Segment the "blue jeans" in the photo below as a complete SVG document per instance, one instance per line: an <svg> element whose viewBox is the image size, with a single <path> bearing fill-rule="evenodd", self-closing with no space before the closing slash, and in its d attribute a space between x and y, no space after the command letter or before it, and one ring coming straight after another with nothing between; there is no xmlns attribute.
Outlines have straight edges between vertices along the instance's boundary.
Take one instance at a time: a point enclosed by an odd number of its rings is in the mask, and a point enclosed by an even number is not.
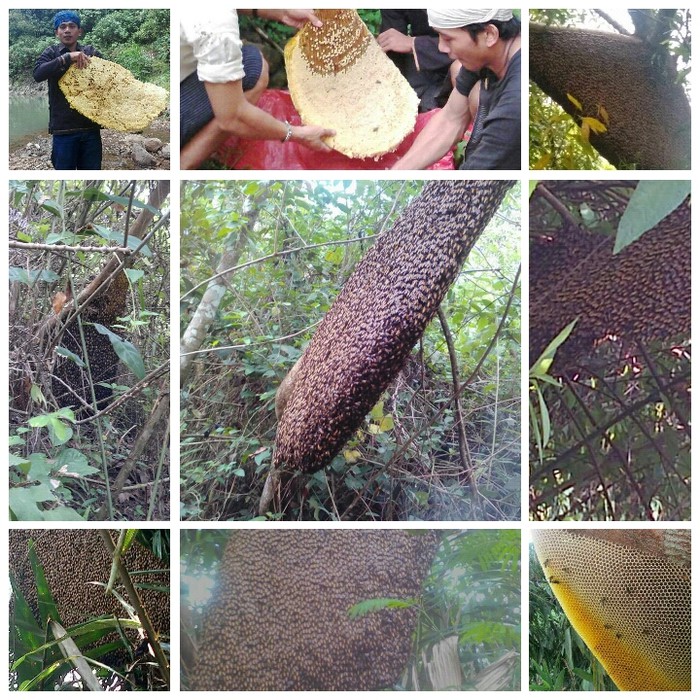
<svg viewBox="0 0 700 700"><path fill-rule="evenodd" d="M100 170L102 161L102 142L99 128L65 134L54 134L51 160L55 170Z"/></svg>

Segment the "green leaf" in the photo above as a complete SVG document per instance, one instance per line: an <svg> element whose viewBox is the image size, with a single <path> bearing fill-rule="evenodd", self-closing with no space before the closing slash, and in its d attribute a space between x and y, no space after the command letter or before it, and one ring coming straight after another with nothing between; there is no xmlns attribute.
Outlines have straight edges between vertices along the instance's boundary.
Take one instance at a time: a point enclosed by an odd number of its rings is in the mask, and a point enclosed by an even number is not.
<svg viewBox="0 0 700 700"><path fill-rule="evenodd" d="M416 604L416 599L411 599L377 598L362 601L352 606L348 609L348 616L352 619L358 618L379 610L395 608L410 608Z"/></svg>
<svg viewBox="0 0 700 700"><path fill-rule="evenodd" d="M592 117L583 117L581 121L592 131L597 134L604 133L608 130L605 124L596 118Z"/></svg>
<svg viewBox="0 0 700 700"><path fill-rule="evenodd" d="M541 434L542 436L542 444L545 448L549 442L551 435L551 428L549 412L543 395L538 386L537 392L539 403L539 411L542 428Z"/></svg>
<svg viewBox="0 0 700 700"><path fill-rule="evenodd" d="M54 200L48 199L39 202L40 207L44 209L55 216L61 216L61 206Z"/></svg>
<svg viewBox="0 0 700 700"><path fill-rule="evenodd" d="M28 549L28 557L33 571L37 593L39 616L44 625L50 619L61 621L61 618L50 588L42 565L38 558L34 543L30 539Z"/></svg>
<svg viewBox="0 0 700 700"><path fill-rule="evenodd" d="M9 267L9 278L11 282L17 282L28 286L32 286L38 281L53 283L59 279L58 275L51 270L28 270L24 268L14 267Z"/></svg>
<svg viewBox="0 0 700 700"><path fill-rule="evenodd" d="M24 682L19 685L19 690L22 691L32 690L36 686L37 686L44 680L48 678L64 664L67 662L60 660L51 664L45 668L33 678Z"/></svg>
<svg viewBox="0 0 700 700"><path fill-rule="evenodd" d="M45 481L49 477L53 470L54 466L53 460L49 459L47 455L43 453L33 453L29 455L30 468L28 474L30 480L39 481Z"/></svg>
<svg viewBox="0 0 700 700"><path fill-rule="evenodd" d="M537 445L539 461L542 462L543 458L543 445L539 422L537 416L536 409L531 399L528 403L529 407L529 419L530 427L536 447Z"/></svg>
<svg viewBox="0 0 700 700"><path fill-rule="evenodd" d="M46 406L47 402L45 396L44 396L40 386L36 384L31 384L30 394L31 400L36 403Z"/></svg>
<svg viewBox="0 0 700 700"><path fill-rule="evenodd" d="M370 413L370 418L374 420L381 420L384 415L384 401L380 400L375 404Z"/></svg>
<svg viewBox="0 0 700 700"><path fill-rule="evenodd" d="M379 424L379 427L382 432L387 432L391 430L395 427L393 416L387 413L381 420Z"/></svg>
<svg viewBox="0 0 700 700"><path fill-rule="evenodd" d="M26 473L30 465L30 461L25 458L21 456L10 453L9 456L9 465L14 466L19 468Z"/></svg>
<svg viewBox="0 0 700 700"><path fill-rule="evenodd" d="M529 188L528 197L531 197L534 191L539 183L539 180L530 180L529 183Z"/></svg>
<svg viewBox="0 0 700 700"><path fill-rule="evenodd" d="M124 237L124 233L119 231L114 231L98 224L93 224L96 233L107 240L120 246L123 245ZM127 245L131 250L135 250L142 242L139 238L129 235L127 238ZM144 245L139 251L147 257L152 257L152 253L148 246Z"/></svg>
<svg viewBox="0 0 700 700"><path fill-rule="evenodd" d="M55 476L81 477L91 475L101 471L89 465L87 457L84 454L73 448L66 448L56 457L55 464L56 469Z"/></svg>
<svg viewBox="0 0 700 700"><path fill-rule="evenodd" d="M94 327L99 333L107 336L119 358L138 379L143 379L146 373L144 364L140 353L132 343L122 338L101 324L94 323Z"/></svg>
<svg viewBox="0 0 700 700"><path fill-rule="evenodd" d="M575 319L565 327L548 345L534 364L530 371L530 377L539 377L547 374L557 351L560 346L567 340L578 320L579 319Z"/></svg>
<svg viewBox="0 0 700 700"><path fill-rule="evenodd" d="M29 680L41 671L42 665L35 654L35 649L41 646L45 636L42 627L37 623L32 610L22 592L21 588L11 570L9 573L14 601L13 609L10 618L10 623L13 634L13 655L15 660L10 669L17 672L17 681L18 685Z"/></svg>
<svg viewBox="0 0 700 700"><path fill-rule="evenodd" d="M61 445L68 441L72 436L73 432L71 427L63 422L63 418L59 411L51 413L33 417L28 422L31 427L47 427L50 440L56 446Z"/></svg>
<svg viewBox="0 0 700 700"><path fill-rule="evenodd" d="M55 350L58 355L68 358L81 368L85 368L86 365L82 359L74 353L67 349L61 346L56 346Z"/></svg>
<svg viewBox="0 0 700 700"><path fill-rule="evenodd" d="M66 506L57 506L59 507L52 508L43 512L43 520L55 522L66 521L84 521L85 519L75 510Z"/></svg>
<svg viewBox="0 0 700 700"><path fill-rule="evenodd" d="M145 276L145 272L142 270L138 270L130 268L125 268L124 272L131 283L134 284Z"/></svg>
<svg viewBox="0 0 700 700"><path fill-rule="evenodd" d="M44 243L51 245L59 244L63 243L69 245L76 245L80 240L80 236L71 231L65 230L48 234Z"/></svg>
<svg viewBox="0 0 700 700"><path fill-rule="evenodd" d="M125 208L129 206L130 201L129 197L103 192L94 188L87 188L82 194L85 199L89 199L95 201L111 201ZM132 210L137 209L145 209L156 215L160 213L158 209L149 204L135 198L131 202Z"/></svg>
<svg viewBox="0 0 700 700"><path fill-rule="evenodd" d="M14 488L10 489L9 496L9 506L11 514L14 520L23 521L40 521L44 520L43 512L38 506L38 504L55 498L50 488L45 485L39 485L30 487Z"/></svg>
<svg viewBox="0 0 700 700"><path fill-rule="evenodd" d="M340 265L343 261L344 257L344 253L342 247L337 247L328 251L325 256L325 260L335 265Z"/></svg>
<svg viewBox="0 0 700 700"><path fill-rule="evenodd" d="M629 201L626 209L619 223L614 249L614 255L640 238L643 234L651 229L681 204L691 192L691 181L643 181L639 182Z"/></svg>

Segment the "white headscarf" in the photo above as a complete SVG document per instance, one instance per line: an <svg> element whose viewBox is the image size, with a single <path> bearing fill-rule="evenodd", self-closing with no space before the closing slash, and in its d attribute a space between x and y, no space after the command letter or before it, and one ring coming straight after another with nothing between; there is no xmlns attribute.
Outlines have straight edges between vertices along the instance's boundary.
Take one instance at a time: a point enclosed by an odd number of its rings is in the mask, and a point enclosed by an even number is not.
<svg viewBox="0 0 700 700"><path fill-rule="evenodd" d="M428 19L431 26L436 29L451 29L464 27L470 24L487 23L493 20L500 21L509 21L513 16L511 9L438 9L436 10L428 9Z"/></svg>

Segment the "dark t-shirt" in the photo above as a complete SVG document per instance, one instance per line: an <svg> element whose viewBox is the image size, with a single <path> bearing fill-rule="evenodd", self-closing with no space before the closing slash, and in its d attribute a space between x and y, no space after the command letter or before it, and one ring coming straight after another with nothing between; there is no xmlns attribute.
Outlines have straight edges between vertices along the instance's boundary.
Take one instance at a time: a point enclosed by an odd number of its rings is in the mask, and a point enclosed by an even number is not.
<svg viewBox="0 0 700 700"><path fill-rule="evenodd" d="M49 134L60 134L89 129L100 129L99 125L72 108L57 83L71 65L70 60L66 61L65 66L60 58L63 54L70 53L67 47L63 45L54 45L46 48L37 60L33 72L33 76L36 82L48 81L49 113ZM103 57L93 46L82 46L78 44L75 48L89 56Z"/></svg>
<svg viewBox="0 0 700 700"><path fill-rule="evenodd" d="M472 133L467 145L464 162L459 168L472 170L483 169L520 169L521 165L521 53L519 49L509 63L504 76L499 82L493 75L481 78L478 113L475 115ZM463 68L459 72L455 87L461 95L467 96L479 79L475 74Z"/></svg>

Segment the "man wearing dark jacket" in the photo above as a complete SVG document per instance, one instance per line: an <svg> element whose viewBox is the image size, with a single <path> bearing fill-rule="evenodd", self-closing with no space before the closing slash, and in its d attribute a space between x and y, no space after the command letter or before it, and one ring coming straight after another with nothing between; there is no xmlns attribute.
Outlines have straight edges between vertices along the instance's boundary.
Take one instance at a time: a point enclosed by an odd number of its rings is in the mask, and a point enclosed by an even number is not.
<svg viewBox="0 0 700 700"><path fill-rule="evenodd" d="M450 90L449 71L452 61L449 56L438 49L439 36L429 24L426 9L382 9L380 32L377 38L379 45L400 70L420 99L419 111L424 112L444 105Z"/></svg>
<svg viewBox="0 0 700 700"><path fill-rule="evenodd" d="M55 170L101 170L102 154L102 145L99 125L72 108L60 88L58 82L72 64L81 69L88 65L91 56L102 56L93 46L81 46L78 41L82 34L80 16L75 11L59 11L54 18L54 30L60 44L51 46L44 50L36 62L33 73L34 81L41 82L48 79L49 113L49 131L53 136L51 160Z"/></svg>

